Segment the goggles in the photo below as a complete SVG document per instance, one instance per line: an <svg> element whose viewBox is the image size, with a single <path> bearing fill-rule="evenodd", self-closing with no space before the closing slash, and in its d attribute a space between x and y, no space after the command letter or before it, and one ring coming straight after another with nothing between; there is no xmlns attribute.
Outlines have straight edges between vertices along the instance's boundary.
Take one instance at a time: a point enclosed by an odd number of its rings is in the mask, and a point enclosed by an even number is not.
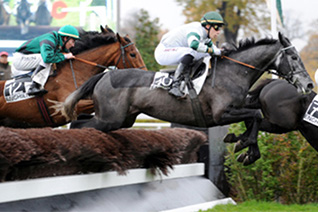
<svg viewBox="0 0 318 212"><path fill-rule="evenodd" d="M222 27L222 25L212 24L211 26L213 27L215 31L219 31Z"/></svg>

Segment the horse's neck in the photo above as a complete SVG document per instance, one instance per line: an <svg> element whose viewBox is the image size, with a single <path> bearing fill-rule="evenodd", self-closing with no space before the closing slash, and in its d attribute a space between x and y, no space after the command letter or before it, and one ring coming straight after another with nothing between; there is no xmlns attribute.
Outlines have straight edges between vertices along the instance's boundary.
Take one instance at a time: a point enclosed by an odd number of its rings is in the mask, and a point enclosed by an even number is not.
<svg viewBox="0 0 318 212"><path fill-rule="evenodd" d="M78 55L84 59L94 62L100 65L106 66L110 66L115 65L117 61L116 60L119 56L121 50L120 49L120 45L117 43L119 42L117 42L110 44L101 46L87 51L80 54Z"/></svg>
<svg viewBox="0 0 318 212"><path fill-rule="evenodd" d="M71 62L66 60L64 64L58 69L64 71L60 75L56 76L63 81L73 82L74 80L72 72L74 72L78 85L80 85L91 77L103 71L103 69L93 65L84 63L84 62L76 60L72 62L72 66L73 70L71 70L71 64L66 64ZM114 48L113 44L102 46L84 52L75 56L84 59L90 62L93 62L99 65L106 66L114 65L114 62L118 56L119 49Z"/></svg>
<svg viewBox="0 0 318 212"><path fill-rule="evenodd" d="M278 44L268 44L270 45L265 45L254 47L245 51L238 55L238 60L243 61L247 61L244 63L251 65L255 67L255 69L248 68L249 77L251 85L253 85L262 75L269 67L269 63L276 55L280 48Z"/></svg>
<svg viewBox="0 0 318 212"><path fill-rule="evenodd" d="M261 69L269 63L272 58L274 58L276 54L279 50L280 46L277 44L270 44L266 45L263 45L254 47L246 50L237 55L240 60L247 61L245 62L256 67L259 69Z"/></svg>

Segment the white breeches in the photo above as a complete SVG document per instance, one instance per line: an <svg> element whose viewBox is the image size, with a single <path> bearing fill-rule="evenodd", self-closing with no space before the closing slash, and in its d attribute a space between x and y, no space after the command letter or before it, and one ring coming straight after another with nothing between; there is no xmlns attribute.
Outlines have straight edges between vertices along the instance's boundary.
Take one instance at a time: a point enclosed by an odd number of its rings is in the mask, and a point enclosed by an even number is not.
<svg viewBox="0 0 318 212"><path fill-rule="evenodd" d="M43 58L42 60L41 54L30 54L28 55L20 53L19 54L18 52L13 54L12 72L12 76L18 76L16 75L26 74L26 73L31 71L40 65L44 67L46 67L45 68L35 75L32 76L32 80L44 86L49 76L51 64L49 63L44 63Z"/></svg>
<svg viewBox="0 0 318 212"><path fill-rule="evenodd" d="M210 56L209 55L208 53L204 53L198 52L189 47L166 47L161 43L160 43L155 50L155 58L157 62L161 65L178 65L184 55L190 54L195 58L193 59L198 60L206 56Z"/></svg>

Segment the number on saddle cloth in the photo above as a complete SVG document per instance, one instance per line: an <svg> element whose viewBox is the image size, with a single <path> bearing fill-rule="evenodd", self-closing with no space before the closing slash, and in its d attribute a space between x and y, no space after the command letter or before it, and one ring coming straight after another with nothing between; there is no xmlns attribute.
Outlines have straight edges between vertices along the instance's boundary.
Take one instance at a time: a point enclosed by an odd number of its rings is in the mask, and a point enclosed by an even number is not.
<svg viewBox="0 0 318 212"><path fill-rule="evenodd" d="M10 103L25 100L31 98L33 98L33 96L28 95L26 92L29 88L32 82L31 77L27 75L26 73L24 77L21 76L20 78L8 80L5 83L4 89L3 92L4 97L7 103Z"/></svg>
<svg viewBox="0 0 318 212"><path fill-rule="evenodd" d="M156 72L152 83L150 87L150 89L162 88L163 89L168 90L170 89L173 82L173 79L170 73L169 75L169 72L163 72L159 71L161 72ZM171 74L171 71L170 72Z"/></svg>

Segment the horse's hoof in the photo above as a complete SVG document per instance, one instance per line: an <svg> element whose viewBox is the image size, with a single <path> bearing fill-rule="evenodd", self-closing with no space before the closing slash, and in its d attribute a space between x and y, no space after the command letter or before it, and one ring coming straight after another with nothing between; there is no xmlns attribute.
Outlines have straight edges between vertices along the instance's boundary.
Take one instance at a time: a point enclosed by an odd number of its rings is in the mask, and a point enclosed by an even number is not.
<svg viewBox="0 0 318 212"><path fill-rule="evenodd" d="M234 153L236 153L240 151L245 148L244 144L243 146L242 143L243 142L239 141L235 144L234 149Z"/></svg>
<svg viewBox="0 0 318 212"><path fill-rule="evenodd" d="M247 166L255 162L255 160L251 159L251 157L247 155L243 161L243 165L246 166Z"/></svg>
<svg viewBox="0 0 318 212"><path fill-rule="evenodd" d="M234 133L229 133L231 134L227 134L223 140L225 143L235 143L237 140L237 138Z"/></svg>
<svg viewBox="0 0 318 212"><path fill-rule="evenodd" d="M247 156L247 153L243 153L239 155L236 160L241 163L244 161Z"/></svg>
<svg viewBox="0 0 318 212"><path fill-rule="evenodd" d="M258 110L257 111L256 118L260 119L264 119L264 115L261 109L260 109Z"/></svg>
<svg viewBox="0 0 318 212"><path fill-rule="evenodd" d="M245 166L255 163L260 157L250 156L252 155L247 155L243 162L244 167Z"/></svg>

